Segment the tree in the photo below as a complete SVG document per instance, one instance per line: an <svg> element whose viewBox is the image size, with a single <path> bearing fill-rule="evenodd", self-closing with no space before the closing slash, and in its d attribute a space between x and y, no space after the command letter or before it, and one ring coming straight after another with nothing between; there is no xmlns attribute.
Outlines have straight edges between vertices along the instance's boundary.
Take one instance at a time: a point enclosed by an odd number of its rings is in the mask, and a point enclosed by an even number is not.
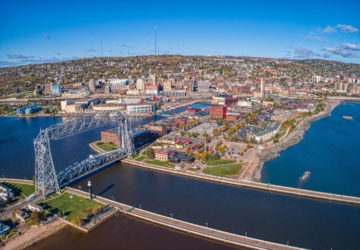
<svg viewBox="0 0 360 250"><path fill-rule="evenodd" d="M155 157L154 151L153 148L149 147L148 148L146 152L148 158L150 159L154 159Z"/></svg>
<svg viewBox="0 0 360 250"><path fill-rule="evenodd" d="M219 133L219 131L216 127L213 131L214 136L217 136Z"/></svg>
<svg viewBox="0 0 360 250"><path fill-rule="evenodd" d="M31 214L31 218L33 222L35 225L39 225L41 221L41 219L39 213L36 211L35 211Z"/></svg>

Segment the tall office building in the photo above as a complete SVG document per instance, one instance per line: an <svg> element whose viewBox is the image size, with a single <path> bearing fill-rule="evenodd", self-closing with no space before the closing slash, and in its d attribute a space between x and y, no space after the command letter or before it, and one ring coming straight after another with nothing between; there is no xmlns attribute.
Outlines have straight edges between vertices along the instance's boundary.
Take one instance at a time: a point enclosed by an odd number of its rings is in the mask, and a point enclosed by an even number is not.
<svg viewBox="0 0 360 250"><path fill-rule="evenodd" d="M136 89L141 91L145 89L144 81L143 80L139 78L139 79L136 80Z"/></svg>
<svg viewBox="0 0 360 250"><path fill-rule="evenodd" d="M172 82L169 80L168 80L164 82L164 91L171 91L172 89Z"/></svg>
<svg viewBox="0 0 360 250"><path fill-rule="evenodd" d="M92 78L89 82L89 90L91 91L95 91L96 85L95 84L95 80L93 79Z"/></svg>
<svg viewBox="0 0 360 250"><path fill-rule="evenodd" d="M149 77L149 81L151 85L155 85L156 84L156 80L155 75L150 75Z"/></svg>

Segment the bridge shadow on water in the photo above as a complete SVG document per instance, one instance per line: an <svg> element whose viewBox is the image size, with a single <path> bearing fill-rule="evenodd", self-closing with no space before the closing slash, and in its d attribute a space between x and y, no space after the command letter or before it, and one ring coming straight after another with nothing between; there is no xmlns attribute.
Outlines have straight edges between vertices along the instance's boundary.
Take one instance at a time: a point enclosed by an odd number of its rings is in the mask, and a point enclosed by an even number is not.
<svg viewBox="0 0 360 250"><path fill-rule="evenodd" d="M114 184L112 184L110 185L103 190L97 194L95 195L100 196L101 196L111 189L116 185Z"/></svg>

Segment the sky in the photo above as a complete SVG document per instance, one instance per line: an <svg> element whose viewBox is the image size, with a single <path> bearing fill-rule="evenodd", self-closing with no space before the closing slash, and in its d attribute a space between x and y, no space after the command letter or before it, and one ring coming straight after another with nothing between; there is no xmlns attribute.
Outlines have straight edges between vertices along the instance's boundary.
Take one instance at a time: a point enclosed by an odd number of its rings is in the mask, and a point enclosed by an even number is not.
<svg viewBox="0 0 360 250"><path fill-rule="evenodd" d="M34 63L53 62L86 57L105 57L147 55L155 54L155 29L157 36L157 45L156 49L158 54L201 55L217 55L263 57L298 59L321 59L339 61L349 63L360 63L360 1L343 0L339 1L324 0L280 1L245 0L231 1L226 0L208 1L185 0L179 1L103 0L99 1L67 0L10 0L0 0L0 68Z"/></svg>

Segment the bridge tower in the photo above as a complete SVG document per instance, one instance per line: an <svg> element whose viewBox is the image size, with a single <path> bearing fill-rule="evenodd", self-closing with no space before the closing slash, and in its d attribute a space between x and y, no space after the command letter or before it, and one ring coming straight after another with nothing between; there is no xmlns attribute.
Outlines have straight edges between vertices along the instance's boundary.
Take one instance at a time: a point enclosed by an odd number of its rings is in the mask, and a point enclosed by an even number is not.
<svg viewBox="0 0 360 250"><path fill-rule="evenodd" d="M45 197L55 192L60 192L60 188L64 187L73 181L79 179L105 165L116 161L122 158L131 156L135 153L135 149L133 141L131 124L127 116L119 111L113 112L101 112L90 116L86 116L57 123L41 131L34 140L35 160L35 191ZM56 173L51 153L50 142L53 140L59 140L79 133L109 125L114 126L118 125L118 133L119 147L115 150L95 155L67 167L59 173Z"/></svg>

